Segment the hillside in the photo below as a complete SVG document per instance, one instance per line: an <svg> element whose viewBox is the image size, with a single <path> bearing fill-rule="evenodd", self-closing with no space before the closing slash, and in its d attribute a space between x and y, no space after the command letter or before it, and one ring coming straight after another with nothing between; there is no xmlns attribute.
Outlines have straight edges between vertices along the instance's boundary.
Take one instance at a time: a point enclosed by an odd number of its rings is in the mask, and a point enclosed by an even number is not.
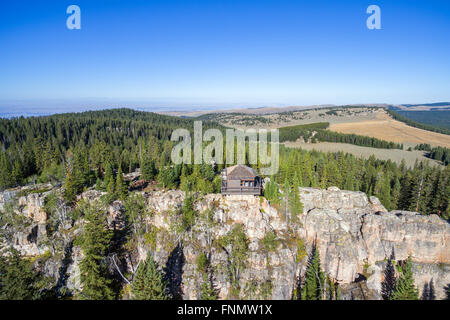
<svg viewBox="0 0 450 320"><path fill-rule="evenodd" d="M201 115L198 119L217 121L223 125L240 129L257 128L273 129L271 128L280 128L281 143L288 141L287 145L294 147L301 146L308 150L333 151L342 151L366 158L373 154L379 159L389 159L398 163L404 159L411 167L416 161L428 161L430 154L423 152L409 152L418 145L426 143L435 146L439 146L447 148L450 144L450 136L441 133L438 127L416 125L412 126L392 118L386 112L381 106L343 106L339 107L326 107L319 109L309 109L266 114L236 113L223 113L219 112ZM328 131L318 130L320 134L316 135L315 139L311 139L314 130L304 129L319 123L328 123ZM392 149L392 148L405 150L392 153L388 150L382 151L371 148ZM449 122L444 116L440 122ZM439 111L423 111L428 114ZM318 142L318 144L309 145L310 142ZM351 145L369 148L355 148ZM389 109L387 112L392 113Z"/></svg>

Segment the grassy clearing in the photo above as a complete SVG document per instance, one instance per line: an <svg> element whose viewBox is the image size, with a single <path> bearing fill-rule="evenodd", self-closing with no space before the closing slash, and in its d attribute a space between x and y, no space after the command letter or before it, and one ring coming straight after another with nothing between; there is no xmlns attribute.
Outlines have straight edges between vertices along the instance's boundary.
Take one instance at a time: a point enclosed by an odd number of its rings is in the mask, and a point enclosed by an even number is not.
<svg viewBox="0 0 450 320"><path fill-rule="evenodd" d="M355 156L367 159L372 155L381 160L390 160L398 164L404 159L408 167L412 167L416 160L421 161L428 161L432 165L439 165L438 162L425 157L425 152L416 150L412 151L393 149L379 149L368 147L363 147L349 144L339 143L322 142L311 144L313 143L293 142L287 142L284 144L288 147L295 147L307 150L313 150L325 152L336 152L341 151L355 155Z"/></svg>
<svg viewBox="0 0 450 320"><path fill-rule="evenodd" d="M427 143L433 146L441 146L450 148L450 136L409 126L388 116L388 114L384 111L378 111L377 119L373 120L358 121L345 123L335 123L330 125L330 130L342 133L351 133L373 137L384 140L400 143L411 143L420 144Z"/></svg>

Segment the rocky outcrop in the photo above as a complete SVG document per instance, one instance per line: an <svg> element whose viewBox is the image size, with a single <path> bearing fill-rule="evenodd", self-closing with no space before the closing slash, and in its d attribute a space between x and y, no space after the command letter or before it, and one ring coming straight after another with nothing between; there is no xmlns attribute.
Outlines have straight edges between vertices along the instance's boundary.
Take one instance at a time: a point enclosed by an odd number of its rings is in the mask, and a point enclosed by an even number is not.
<svg viewBox="0 0 450 320"><path fill-rule="evenodd" d="M383 275L377 264L388 258L393 249L397 260L405 260L411 254L415 269L416 283L420 289L433 278L436 286L442 288L450 282L450 273L445 271L437 273L436 266L441 266L441 270L447 270L450 259L449 241L450 237L450 225L436 215L424 216L414 212L398 211L387 212L375 197L368 198L362 193L343 191L333 188L322 190L307 188L301 188L301 198L305 206L305 211L302 219L304 235L308 241L317 241L325 270L338 281L342 283L349 283L355 280L359 274L369 274L368 286L380 292ZM425 276L423 272L418 272L423 269L434 270ZM445 297L442 290L436 295L441 298Z"/></svg>
<svg viewBox="0 0 450 320"><path fill-rule="evenodd" d="M235 196L207 195L197 202L197 210L201 212L212 207L217 225L213 228L214 238L226 234L236 222L243 225L250 242L249 266L242 276L242 282L246 283L256 276L262 282L270 280L273 286L272 299L289 299L291 294L296 276L302 276L305 269L305 261L296 263L297 247L288 244L294 237L305 239L309 250L312 243L317 242L323 267L327 274L341 284L351 284L357 279L365 279L364 289L373 293L365 293L365 297L380 298L381 284L383 277L383 263L394 249L397 260L405 260L410 253L413 259L417 285L420 289L433 278L435 286L442 288L450 282L450 273L446 272L450 259L448 247L450 232L450 227L448 223L436 216L423 216L417 213L395 211L388 213L376 197L367 198L364 193L340 190L334 187L325 190L301 187L300 194L305 209L297 224L290 222L264 199L251 196ZM155 214L149 223L166 230L170 230L170 222L165 213L179 209L184 198L184 193L180 191L170 191L151 194L148 199L148 206ZM260 241L269 230L274 231L279 239L283 239L275 253L261 251ZM186 270L194 270L196 254L191 249L186 249ZM205 230L199 226L194 231L196 239L202 248L206 246L204 236ZM185 285L186 298L195 298L195 281L187 281ZM225 280L217 282L222 297L227 297L229 284ZM213 256L213 263L220 265L226 264L226 256L216 252ZM445 293L441 290L436 296L443 298ZM418 270L430 270L427 274ZM219 279L226 279L225 275L220 275ZM362 288L360 284L352 289Z"/></svg>
<svg viewBox="0 0 450 320"><path fill-rule="evenodd" d="M300 188L300 198L305 208L295 221L290 215L285 216L283 208L271 204L263 197L211 194L200 196L196 199L195 208L199 215L191 230L182 234L178 230L185 193L178 190L143 192L149 214L145 223L148 229L154 228L157 232L155 241L146 241L133 250L132 257L126 257L123 271L132 271L139 261L151 253L169 275L172 293L186 299L198 299L202 279L197 266L197 259L201 253L211 252L211 262L214 272L214 283L219 292L220 298L229 298L232 290L229 275L229 251L220 244L220 239L229 233L235 224L241 224L249 241L247 266L240 273L239 298L261 298L263 284L270 284L270 290L265 290L266 297L273 299L290 299L297 279L304 276L306 268L306 254L310 252L313 243L317 244L323 269L327 275L340 284L343 299L380 299L386 261L394 250L396 260L403 260L412 255L415 282L420 291L432 280L436 290L436 297L442 299L445 295L443 288L450 283L450 224L436 216L423 216L418 213L401 211L388 212L376 197L368 197L362 192L342 191L335 187L325 190L310 188ZM23 253L30 256L42 254L41 238L45 238L46 215L42 208L45 195L36 193L18 199L17 213L32 221L31 226L15 234L13 244ZM72 247L70 262L66 265L67 287L71 290L78 290L80 285L78 264L82 257L80 247ZM107 208L109 225L114 229L124 228L123 205L122 201L115 201ZM276 235L276 250L265 249L262 241L270 230ZM90 189L77 198L92 202L100 198L104 193ZM200 215L208 210L212 212L213 224L206 224ZM82 230L82 221L77 221L73 229L72 238ZM4 192L0 198L1 205L14 198ZM256 295L247 288L249 283L256 285ZM54 272L58 263L46 267Z"/></svg>

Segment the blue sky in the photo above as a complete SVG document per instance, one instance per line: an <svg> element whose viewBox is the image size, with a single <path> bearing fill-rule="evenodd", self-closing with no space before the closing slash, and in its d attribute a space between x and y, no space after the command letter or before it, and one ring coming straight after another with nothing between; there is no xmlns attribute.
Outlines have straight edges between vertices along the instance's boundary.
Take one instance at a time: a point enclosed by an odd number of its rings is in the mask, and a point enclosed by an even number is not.
<svg viewBox="0 0 450 320"><path fill-rule="evenodd" d="M361 103L418 103L450 100L450 1L355 1L222 0L106 1L85 0L57 1L17 1L0 1L0 112L27 107L41 108L57 106L62 109L86 106L122 106L189 108L239 106L268 106ZM66 25L66 7L76 3L81 9L82 30L67 30ZM382 30L366 29L366 7L376 3L381 9Z"/></svg>

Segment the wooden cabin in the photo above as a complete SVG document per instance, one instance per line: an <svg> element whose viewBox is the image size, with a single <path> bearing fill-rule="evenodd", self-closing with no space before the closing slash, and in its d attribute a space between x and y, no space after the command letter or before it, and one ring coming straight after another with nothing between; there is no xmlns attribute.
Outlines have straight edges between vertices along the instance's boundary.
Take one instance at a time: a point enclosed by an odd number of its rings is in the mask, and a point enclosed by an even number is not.
<svg viewBox="0 0 450 320"><path fill-rule="evenodd" d="M262 188L261 179L256 172L252 168L242 165L234 165L236 166L229 167L222 170L222 180L221 193L227 195L237 195L241 194L246 195L261 195Z"/></svg>

